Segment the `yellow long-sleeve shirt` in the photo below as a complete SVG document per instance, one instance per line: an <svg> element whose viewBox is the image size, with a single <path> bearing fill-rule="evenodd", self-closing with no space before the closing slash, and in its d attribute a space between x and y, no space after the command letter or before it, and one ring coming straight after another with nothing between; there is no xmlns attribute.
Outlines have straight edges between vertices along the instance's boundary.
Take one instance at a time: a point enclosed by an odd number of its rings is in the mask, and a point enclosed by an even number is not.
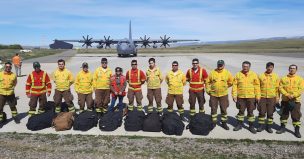
<svg viewBox="0 0 304 159"><path fill-rule="evenodd" d="M0 94L3 95L10 95L14 94L14 89L17 83L17 78L15 74L11 72L9 73L7 73L3 71L4 72L0 72Z"/></svg>
<svg viewBox="0 0 304 159"><path fill-rule="evenodd" d="M150 67L146 72L147 80L147 88L150 89L156 89L161 87L161 84L163 80L162 74L159 68L152 69L151 71Z"/></svg>
<svg viewBox="0 0 304 159"><path fill-rule="evenodd" d="M261 96L263 98L272 98L277 97L275 98L279 99L279 84L280 80L278 75L275 73L273 73L269 74L265 72L265 73L260 74L259 79L260 80Z"/></svg>
<svg viewBox="0 0 304 159"><path fill-rule="evenodd" d="M88 71L89 72L80 71L77 75L75 81L75 91L78 93L85 94L89 94L93 92L93 75Z"/></svg>
<svg viewBox="0 0 304 159"><path fill-rule="evenodd" d="M233 82L232 91L232 95L235 99L236 97L241 98L253 98L260 99L260 83L257 74L252 71L250 71L245 75L244 73L240 72L237 73L234 78Z"/></svg>
<svg viewBox="0 0 304 159"><path fill-rule="evenodd" d="M217 97L225 96L228 95L228 88L232 86L233 81L233 77L231 73L226 69L220 70L214 69L216 70L212 70L208 77L206 81L206 92L211 95Z"/></svg>
<svg viewBox="0 0 304 159"><path fill-rule="evenodd" d="M288 96L291 95L294 97L296 102L300 102L301 100L301 94L303 93L304 87L304 82L303 78L297 75L289 75L285 76L280 80L280 84L279 88L280 92L282 95L282 101L289 101L289 100Z"/></svg>
<svg viewBox="0 0 304 159"><path fill-rule="evenodd" d="M100 67L96 69L93 76L93 85L94 89L110 89L110 79L112 75L112 72L110 68L102 69L104 68Z"/></svg>
<svg viewBox="0 0 304 159"><path fill-rule="evenodd" d="M74 79L73 75L69 70L65 68L64 70L57 69L57 70L53 72L51 76L54 81L56 85L56 89L60 91L62 91L69 90L71 85L74 83Z"/></svg>
<svg viewBox="0 0 304 159"><path fill-rule="evenodd" d="M175 72L172 71L168 72L167 76L166 77L166 81L168 85L168 94L183 94L183 88L186 84L186 78L184 74L181 70L179 70Z"/></svg>

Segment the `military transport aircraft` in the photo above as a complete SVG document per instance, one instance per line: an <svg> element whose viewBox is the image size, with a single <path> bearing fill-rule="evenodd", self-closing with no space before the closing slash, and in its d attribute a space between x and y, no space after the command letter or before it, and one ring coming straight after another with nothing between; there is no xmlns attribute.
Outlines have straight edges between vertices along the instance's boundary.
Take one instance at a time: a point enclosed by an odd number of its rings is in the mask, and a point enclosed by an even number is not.
<svg viewBox="0 0 304 159"><path fill-rule="evenodd" d="M59 41L83 43L82 47L87 47L85 48L92 47L93 42L94 43L98 43L97 48L111 48L111 44L116 44L117 52L119 57L124 56L131 56L129 55L137 56L137 44L141 44L141 47L151 47L149 44L153 43L153 48L157 48L157 43L161 43L160 47L165 47L165 49L168 45L170 47L169 43L183 42L188 41L200 41L198 40L175 39L171 39L165 35L159 39L150 39L150 37L147 38L145 34L144 38L140 37L140 39L132 39L131 22L130 20L129 27L129 38L122 39L118 39L114 40L115 39L110 39L110 36L106 37L105 35L103 40L94 39L88 35L87 36L83 36L83 39L79 40L59 40Z"/></svg>

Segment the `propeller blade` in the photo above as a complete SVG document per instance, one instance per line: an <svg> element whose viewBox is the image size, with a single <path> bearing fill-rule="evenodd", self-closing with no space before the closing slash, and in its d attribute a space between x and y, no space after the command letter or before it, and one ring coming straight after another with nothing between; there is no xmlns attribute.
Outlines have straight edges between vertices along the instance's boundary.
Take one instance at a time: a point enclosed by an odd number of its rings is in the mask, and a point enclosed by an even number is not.
<svg viewBox="0 0 304 159"><path fill-rule="evenodd" d="M166 40L168 41L171 37L168 37Z"/></svg>
<svg viewBox="0 0 304 159"><path fill-rule="evenodd" d="M86 40L84 36L82 36L84 40Z"/></svg>
<svg viewBox="0 0 304 159"><path fill-rule="evenodd" d="M89 36L90 35L87 35L87 41Z"/></svg>
<svg viewBox="0 0 304 159"><path fill-rule="evenodd" d="M84 47L84 45L87 45L85 43L81 46Z"/></svg>
<svg viewBox="0 0 304 159"><path fill-rule="evenodd" d="M160 35L160 39L163 40L163 39Z"/></svg>
<svg viewBox="0 0 304 159"><path fill-rule="evenodd" d="M149 41L150 37L146 40Z"/></svg>
<svg viewBox="0 0 304 159"><path fill-rule="evenodd" d="M145 41L141 38L143 37L140 37L141 41Z"/></svg>
<svg viewBox="0 0 304 159"><path fill-rule="evenodd" d="M166 44L170 47L172 47L168 44Z"/></svg>
<svg viewBox="0 0 304 159"><path fill-rule="evenodd" d="M159 46L162 47L164 45L162 44Z"/></svg>

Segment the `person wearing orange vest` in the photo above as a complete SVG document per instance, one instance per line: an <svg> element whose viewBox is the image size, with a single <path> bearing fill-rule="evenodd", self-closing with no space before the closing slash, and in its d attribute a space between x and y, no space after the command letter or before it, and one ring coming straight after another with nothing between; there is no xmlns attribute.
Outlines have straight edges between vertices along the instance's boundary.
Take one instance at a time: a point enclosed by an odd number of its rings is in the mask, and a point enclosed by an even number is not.
<svg viewBox="0 0 304 159"><path fill-rule="evenodd" d="M167 73L166 78L166 82L168 85L168 93L166 98L166 102L168 105L167 111L169 112L173 112L173 104L175 100L176 102L176 103L180 117L182 120L187 122L190 120L184 116L184 112L183 103L184 103L183 96L183 91L184 87L186 84L186 77L182 71L178 69L178 63L177 61L173 61L172 64L172 70Z"/></svg>
<svg viewBox="0 0 304 159"><path fill-rule="evenodd" d="M29 104L30 108L28 115L31 116L35 114L36 114L36 109L38 101L39 99L39 107L38 112L39 114L44 112L45 110L44 108L47 102L47 96L49 97L50 96L52 87L50 79L48 75L45 71L41 70L41 66L39 62L34 62L33 65L34 71L30 74L28 76L26 84L26 94L28 98L30 98Z"/></svg>
<svg viewBox="0 0 304 159"><path fill-rule="evenodd" d="M287 121L289 117L289 113L290 115L291 113L292 123L295 128L295 132L294 134L297 138L301 138L300 130L301 122L300 120L302 115L301 110L301 94L303 93L304 89L304 82L303 78L296 74L298 68L297 65L293 64L289 66L289 74L281 78L279 88L280 92L282 96L281 106L283 110L282 113L280 120L281 120L281 125L280 129L275 133L279 134L283 134L286 130L285 126L286 128Z"/></svg>
<svg viewBox="0 0 304 159"><path fill-rule="evenodd" d="M192 63L193 67L187 71L186 76L186 78L190 85L189 90L189 96L190 110L190 114L191 116L195 115L196 111L195 110L196 99L198 100L199 108L199 112L204 113L205 113L204 106L205 102L204 89L205 82L208 77L208 75L205 69L200 67L199 64L199 60L196 58L192 60Z"/></svg>
<svg viewBox="0 0 304 159"><path fill-rule="evenodd" d="M237 131L241 130L242 129L244 118L244 113L247 108L247 114L249 125L249 131L254 134L256 134L256 131L253 124L255 120L255 118L253 112L256 108L256 103L259 103L260 99L260 82L258 77L256 73L250 70L251 64L249 61L244 61L242 64L242 71L238 72L235 76L233 82L232 93L233 101L237 103L238 106L239 104L239 112L236 117L237 117L238 122L237 126L232 130Z"/></svg>
<svg viewBox="0 0 304 159"><path fill-rule="evenodd" d="M113 111L114 109L115 103L118 97L119 103L118 101L118 106L119 110L123 111L123 99L126 94L125 90L127 85L126 78L122 73L124 73L123 72L122 68L118 67L116 67L115 70L115 75L111 76L111 83L110 90L111 88L112 97L111 104L109 108L109 111Z"/></svg>
<svg viewBox="0 0 304 159"><path fill-rule="evenodd" d="M65 68L65 62L62 58L57 61L58 65L58 69L52 73L53 80L56 85L55 92L55 93L53 97L55 105L55 112L58 113L61 111L61 105L62 99L63 97L65 102L68 106L68 110L71 112L75 112L75 108L73 102L74 97L73 96L70 90L70 86L74 83L74 79L73 75L69 70Z"/></svg>
<svg viewBox="0 0 304 159"><path fill-rule="evenodd" d="M14 65L17 77L21 76L21 69L22 63L21 58L17 52L14 57L13 56L12 61Z"/></svg>
<svg viewBox="0 0 304 159"><path fill-rule="evenodd" d="M80 108L80 113L84 111L85 105L86 103L87 107L87 110L92 112L94 103L92 95L93 91L93 76L89 70L88 69L89 67L87 62L84 62L82 65L82 70L78 73L76 77L74 87L75 85L75 90L78 96L78 104Z"/></svg>
<svg viewBox="0 0 304 159"><path fill-rule="evenodd" d="M137 60L132 60L131 63L132 70L127 71L126 75L126 79L129 84L128 93L127 92L127 97L129 101L128 110L132 111L134 107L134 97L136 98L137 106L137 110L139 111L143 111L142 102L143 97L141 87L145 82L146 81L146 77L143 71L139 70L137 67Z"/></svg>
<svg viewBox="0 0 304 159"><path fill-rule="evenodd" d="M217 122L217 113L218 105L220 106L221 118L222 127L226 130L229 130L229 127L227 125L227 118L228 120L227 113L227 109L229 105L228 92L228 88L232 86L233 81L233 77L230 72L226 69L225 68L225 62L222 60L218 60L216 69L212 70L208 77L206 81L206 91L207 93L210 97L209 104L211 108L211 111L212 127L215 127Z"/></svg>
<svg viewBox="0 0 304 159"><path fill-rule="evenodd" d="M0 125L1 123L0 127L2 127L5 121L3 110L4 106L6 103L7 102L10 107L12 115L13 120L18 124L20 123L20 119L17 116L18 112L17 111L16 104L17 106L17 100L15 96L14 90L17 83L17 79L16 75L12 72L11 73L12 65L10 62L6 62L5 64L5 68L3 72L0 72Z"/></svg>
<svg viewBox="0 0 304 159"><path fill-rule="evenodd" d="M257 129L258 133L264 130L266 112L267 114L267 120L266 131L269 133L273 133L271 127L273 123L273 114L275 111L275 107L276 103L279 103L279 97L280 99L279 90L279 84L280 80L277 74L273 72L274 67L274 63L270 62L269 61L266 65L266 71L259 76L261 91L261 98L258 107L259 115L258 120L259 126Z"/></svg>
<svg viewBox="0 0 304 159"><path fill-rule="evenodd" d="M150 58L148 62L149 62L149 67L147 71L146 70L147 84L147 97L149 102L148 107L148 112L152 112L153 110L153 99L154 97L157 105L157 111L160 115L161 114L163 109L162 108L161 102L162 98L161 88L161 84L163 80L162 74L160 70L155 64L155 60L154 58Z"/></svg>
<svg viewBox="0 0 304 159"><path fill-rule="evenodd" d="M107 112L109 101L110 103L110 79L112 75L112 71L111 70L108 66L107 64L108 64L107 58L102 58L101 61L101 67L98 67L95 71L93 77L93 82L95 93L96 111L99 115L100 115Z"/></svg>

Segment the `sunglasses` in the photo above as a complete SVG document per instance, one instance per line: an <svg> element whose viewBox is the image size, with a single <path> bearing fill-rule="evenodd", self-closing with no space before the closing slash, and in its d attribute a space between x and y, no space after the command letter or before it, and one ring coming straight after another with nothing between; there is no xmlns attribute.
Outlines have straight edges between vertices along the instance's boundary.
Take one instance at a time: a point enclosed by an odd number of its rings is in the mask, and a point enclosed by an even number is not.
<svg viewBox="0 0 304 159"><path fill-rule="evenodd" d="M148 63L151 64L155 64L153 63Z"/></svg>
<svg viewBox="0 0 304 159"><path fill-rule="evenodd" d="M197 63L191 63L194 64L199 64Z"/></svg>
<svg viewBox="0 0 304 159"><path fill-rule="evenodd" d="M107 62L100 62L103 64L107 64Z"/></svg>
<svg viewBox="0 0 304 159"><path fill-rule="evenodd" d="M177 65L171 65L174 66L179 66Z"/></svg>
<svg viewBox="0 0 304 159"><path fill-rule="evenodd" d="M136 64L130 64L133 65L138 65Z"/></svg>

